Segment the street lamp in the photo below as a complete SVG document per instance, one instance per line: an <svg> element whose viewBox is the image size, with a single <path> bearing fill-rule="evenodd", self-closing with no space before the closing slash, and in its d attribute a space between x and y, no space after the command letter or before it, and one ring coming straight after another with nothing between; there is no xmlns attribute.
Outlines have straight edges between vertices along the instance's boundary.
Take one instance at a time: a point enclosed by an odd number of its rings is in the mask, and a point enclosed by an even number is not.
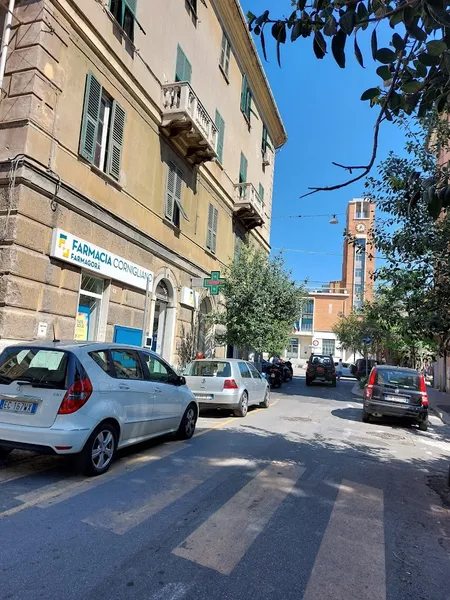
<svg viewBox="0 0 450 600"><path fill-rule="evenodd" d="M329 222L331 225L335 225L339 223L339 222L336 215L334 215L336 214L332 215L332 217Z"/></svg>

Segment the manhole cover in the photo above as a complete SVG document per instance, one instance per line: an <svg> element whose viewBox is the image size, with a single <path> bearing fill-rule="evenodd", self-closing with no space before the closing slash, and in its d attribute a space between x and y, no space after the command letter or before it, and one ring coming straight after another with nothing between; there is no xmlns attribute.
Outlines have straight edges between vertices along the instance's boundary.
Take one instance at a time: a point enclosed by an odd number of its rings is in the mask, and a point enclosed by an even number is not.
<svg viewBox="0 0 450 600"><path fill-rule="evenodd" d="M284 417L284 420L295 422L301 421L302 422L310 422L311 420L310 418L304 417Z"/></svg>

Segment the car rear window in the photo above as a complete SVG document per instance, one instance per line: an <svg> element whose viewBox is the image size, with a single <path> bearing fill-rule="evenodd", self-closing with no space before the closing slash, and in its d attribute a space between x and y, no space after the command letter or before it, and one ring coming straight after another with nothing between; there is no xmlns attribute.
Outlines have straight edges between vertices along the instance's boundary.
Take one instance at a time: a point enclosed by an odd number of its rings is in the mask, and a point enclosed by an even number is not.
<svg viewBox="0 0 450 600"><path fill-rule="evenodd" d="M186 368L185 375L189 376L210 377L231 377L231 366L229 362L223 361L194 361Z"/></svg>
<svg viewBox="0 0 450 600"><path fill-rule="evenodd" d="M314 356L311 362L314 364L330 365L331 363L331 361L329 357L327 356Z"/></svg>
<svg viewBox="0 0 450 600"><path fill-rule="evenodd" d="M392 370L383 369L377 371L376 385L393 388L406 389L416 391L420 391L420 379L418 374L394 369Z"/></svg>
<svg viewBox="0 0 450 600"><path fill-rule="evenodd" d="M16 380L26 381L35 387L49 387L57 389L66 389L67 379L67 370L69 359L69 354L63 351L34 348L28 348L18 347L4 350L0 357L0 384L8 384Z"/></svg>

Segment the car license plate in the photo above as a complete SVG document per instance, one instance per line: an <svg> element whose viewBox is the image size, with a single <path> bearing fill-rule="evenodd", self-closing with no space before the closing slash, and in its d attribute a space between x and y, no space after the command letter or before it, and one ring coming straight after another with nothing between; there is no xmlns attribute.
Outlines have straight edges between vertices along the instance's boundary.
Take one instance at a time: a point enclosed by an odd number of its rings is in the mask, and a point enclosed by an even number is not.
<svg viewBox="0 0 450 600"><path fill-rule="evenodd" d="M2 399L4 400L0 400L0 410L11 412L17 412L21 413L34 414L36 410L37 403L6 400Z"/></svg>
<svg viewBox="0 0 450 600"><path fill-rule="evenodd" d="M408 397L400 396L385 395L385 400L388 401L400 403L408 403L409 401Z"/></svg>
<svg viewBox="0 0 450 600"><path fill-rule="evenodd" d="M275 378L275 373L271 373L270 376L271 378Z"/></svg>
<svg viewBox="0 0 450 600"><path fill-rule="evenodd" d="M197 400L213 400L214 396L210 394L196 394L195 396Z"/></svg>

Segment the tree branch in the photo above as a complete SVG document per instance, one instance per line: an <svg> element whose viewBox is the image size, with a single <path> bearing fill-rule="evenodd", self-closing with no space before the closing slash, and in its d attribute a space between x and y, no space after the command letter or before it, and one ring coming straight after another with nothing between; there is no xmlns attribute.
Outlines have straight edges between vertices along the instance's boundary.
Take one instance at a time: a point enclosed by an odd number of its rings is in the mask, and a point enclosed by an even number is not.
<svg viewBox="0 0 450 600"><path fill-rule="evenodd" d="M390 87L384 99L383 104L374 126L374 131L372 152L370 160L366 166L346 166L335 163L335 165L347 170L351 173L353 169L358 170L362 170L361 174L345 182L331 186L308 188L312 190L300 196L301 199L322 191L334 191L350 185L364 178L371 170L375 162L377 156L380 125L387 110L389 101L395 90L401 66L405 53L404 49L397 60L395 71L392 78ZM410 34L406 34L403 39L405 48Z"/></svg>

